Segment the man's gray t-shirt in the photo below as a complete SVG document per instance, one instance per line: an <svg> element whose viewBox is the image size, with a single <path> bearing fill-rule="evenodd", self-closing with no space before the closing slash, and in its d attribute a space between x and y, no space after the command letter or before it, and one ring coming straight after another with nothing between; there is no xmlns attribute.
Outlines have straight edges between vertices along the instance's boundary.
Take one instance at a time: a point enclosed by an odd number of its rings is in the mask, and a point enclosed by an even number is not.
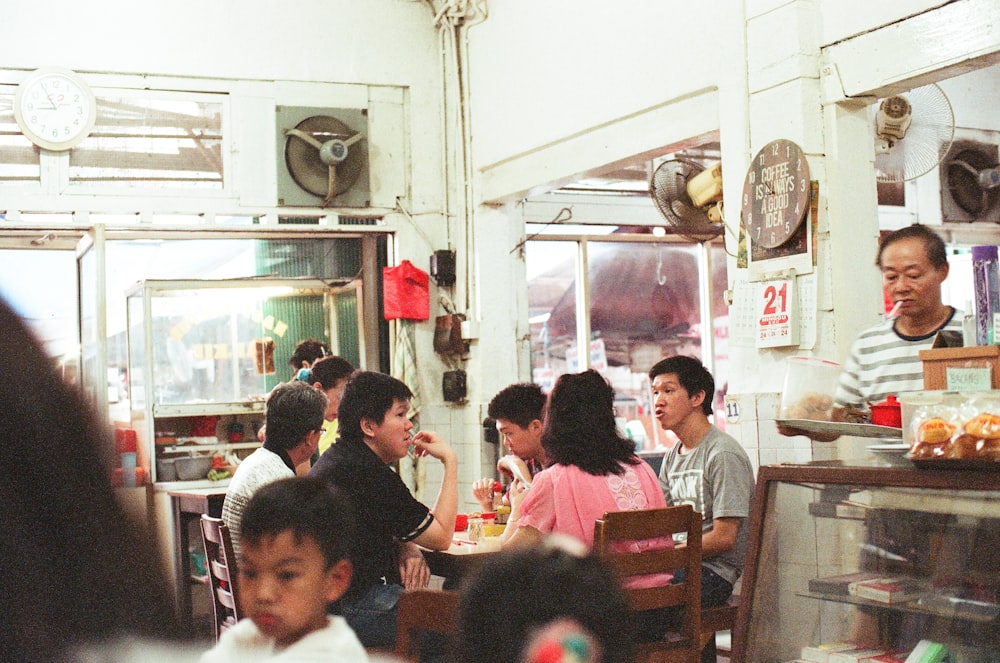
<svg viewBox="0 0 1000 663"><path fill-rule="evenodd" d="M730 583L734 583L742 573L748 540L749 520L754 487L754 475L747 453L737 441L713 425L694 449L686 454L679 454L682 447L681 442L667 453L662 464L659 478L667 504L671 506L689 504L703 516L703 533L711 532L714 518L734 517L740 519L735 547L725 553L703 559L703 567L710 569Z"/></svg>

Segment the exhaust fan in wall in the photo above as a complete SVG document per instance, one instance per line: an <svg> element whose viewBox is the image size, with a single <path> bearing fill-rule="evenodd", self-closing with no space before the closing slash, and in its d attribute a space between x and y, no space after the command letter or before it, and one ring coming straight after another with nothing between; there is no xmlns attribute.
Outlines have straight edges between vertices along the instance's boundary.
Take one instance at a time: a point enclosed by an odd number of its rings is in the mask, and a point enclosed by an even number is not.
<svg viewBox="0 0 1000 663"><path fill-rule="evenodd" d="M367 112L362 109L344 109L280 106L276 108L277 146L277 197L279 206L336 207L366 207L370 205L371 195L368 142Z"/></svg>
<svg viewBox="0 0 1000 663"><path fill-rule="evenodd" d="M971 140L961 140L954 143L942 163L940 175L941 185L942 216L945 221L960 222L989 221L1000 224L1000 157L998 145Z"/></svg>

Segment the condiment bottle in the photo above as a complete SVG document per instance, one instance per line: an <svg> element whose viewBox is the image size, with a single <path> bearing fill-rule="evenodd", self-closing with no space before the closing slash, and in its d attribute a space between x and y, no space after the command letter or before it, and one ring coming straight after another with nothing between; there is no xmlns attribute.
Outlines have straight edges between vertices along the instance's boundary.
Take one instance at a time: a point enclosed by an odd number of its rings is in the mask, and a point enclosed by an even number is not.
<svg viewBox="0 0 1000 663"><path fill-rule="evenodd" d="M483 529L484 521L481 515L477 514L471 514L468 519L467 531L466 535L468 540L477 543L481 542L484 534Z"/></svg>
<svg viewBox="0 0 1000 663"><path fill-rule="evenodd" d="M495 481L493 486L492 503L493 510L496 511L499 507L503 505L503 488L500 481Z"/></svg>

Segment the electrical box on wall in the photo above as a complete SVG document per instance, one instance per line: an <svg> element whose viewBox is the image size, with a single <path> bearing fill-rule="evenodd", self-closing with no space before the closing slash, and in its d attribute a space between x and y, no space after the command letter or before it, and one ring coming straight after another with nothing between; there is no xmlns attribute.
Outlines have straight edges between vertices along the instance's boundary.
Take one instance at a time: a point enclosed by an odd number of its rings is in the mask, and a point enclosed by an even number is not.
<svg viewBox="0 0 1000 663"><path fill-rule="evenodd" d="M430 260L430 274L438 286L447 287L453 286L456 281L456 255L455 251L449 250L438 250L433 253Z"/></svg>
<svg viewBox="0 0 1000 663"><path fill-rule="evenodd" d="M442 381L443 395L445 400L449 402L459 402L464 401L467 395L467 384L465 371L461 370L452 370L444 373Z"/></svg>

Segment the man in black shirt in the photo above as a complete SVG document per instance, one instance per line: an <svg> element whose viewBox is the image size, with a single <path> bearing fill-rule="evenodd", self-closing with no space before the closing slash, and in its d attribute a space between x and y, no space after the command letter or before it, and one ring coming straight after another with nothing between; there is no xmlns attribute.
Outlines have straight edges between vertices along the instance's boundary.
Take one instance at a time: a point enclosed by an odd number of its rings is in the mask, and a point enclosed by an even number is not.
<svg viewBox="0 0 1000 663"><path fill-rule="evenodd" d="M457 508L458 459L456 453L438 434L426 431L412 435L413 424L408 415L412 393L403 382L381 373L363 371L355 374L346 387L338 412L340 438L323 455L309 474L325 480L349 496L354 504L360 525L354 555L354 576L350 590L339 602L340 611L366 647L394 647L398 597L404 590L425 587L429 579L429 572L417 545L432 549L445 550L451 545ZM433 510L416 500L390 464L406 457L411 445L418 456L431 456L444 464L444 476Z"/></svg>

